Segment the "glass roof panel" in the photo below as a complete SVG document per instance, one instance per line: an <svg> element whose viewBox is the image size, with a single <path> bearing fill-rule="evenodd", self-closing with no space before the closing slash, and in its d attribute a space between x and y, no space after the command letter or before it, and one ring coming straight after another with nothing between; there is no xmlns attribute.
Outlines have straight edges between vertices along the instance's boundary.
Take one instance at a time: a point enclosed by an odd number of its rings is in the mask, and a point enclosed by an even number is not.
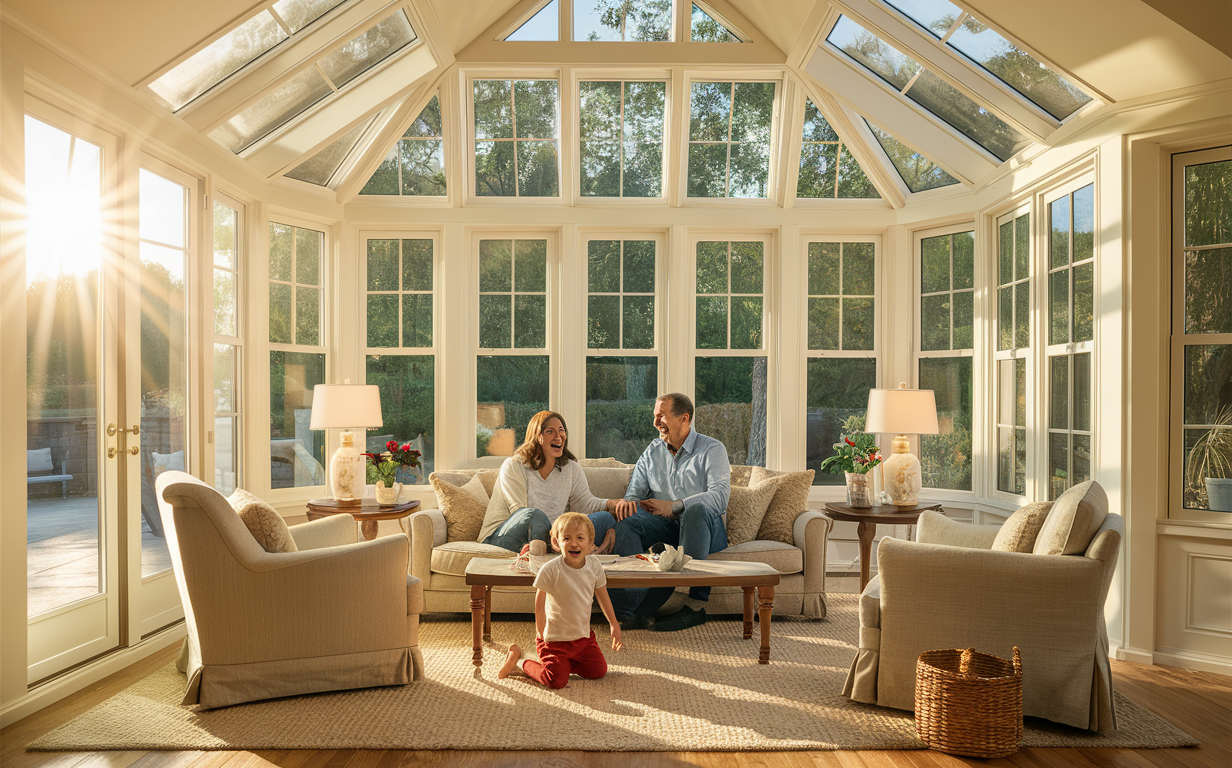
<svg viewBox="0 0 1232 768"><path fill-rule="evenodd" d="M866 120L867 125L911 192L915 193L959 183L957 180L936 164L905 146L890 134L874 126Z"/></svg>
<svg viewBox="0 0 1232 768"><path fill-rule="evenodd" d="M319 65L336 87L340 88L415 40L416 36L404 11L398 11L369 28L321 59Z"/></svg>
<svg viewBox="0 0 1232 768"><path fill-rule="evenodd" d="M948 40L947 44L957 50L1058 120L1064 119L1093 99L1075 87L1071 83L999 34L969 15Z"/></svg>
<svg viewBox="0 0 1232 768"><path fill-rule="evenodd" d="M286 24L293 35L346 0L279 0L273 5L273 9Z"/></svg>
<svg viewBox="0 0 1232 768"><path fill-rule="evenodd" d="M176 112L217 84L287 38L287 34L268 12L262 12L220 38L164 74L149 85L150 89L167 103Z"/></svg>
<svg viewBox="0 0 1232 768"><path fill-rule="evenodd" d="M513 33L507 36L504 40L511 41L559 41L559 15L558 0L552 0L548 4L523 24Z"/></svg>
<svg viewBox="0 0 1232 768"><path fill-rule="evenodd" d="M723 25L694 3L691 10L690 31L690 41L695 42L703 42L737 43L741 41Z"/></svg>
<svg viewBox="0 0 1232 768"><path fill-rule="evenodd" d="M1003 161L1008 159L1029 143L1029 139L925 68L906 92L907 97L932 113Z"/></svg>
<svg viewBox="0 0 1232 768"><path fill-rule="evenodd" d="M889 5L920 25L939 39L945 35L963 13L962 9L945 0L883 0Z"/></svg>
<svg viewBox="0 0 1232 768"><path fill-rule="evenodd" d="M218 127L209 135L234 153L238 153L333 92L315 67L309 67L257 102Z"/></svg>
<svg viewBox="0 0 1232 768"><path fill-rule="evenodd" d="M672 0L574 0L573 11L574 24L573 37L574 41L633 41L652 42L667 41L671 39L672 21Z"/></svg>
<svg viewBox="0 0 1232 768"><path fill-rule="evenodd" d="M320 186L327 186L331 179L359 141L363 134L375 119L374 115L297 166L286 174L286 176Z"/></svg>
<svg viewBox="0 0 1232 768"><path fill-rule="evenodd" d="M920 68L919 64L845 16L841 16L827 37L827 42L870 70L900 91L907 85L911 78Z"/></svg>

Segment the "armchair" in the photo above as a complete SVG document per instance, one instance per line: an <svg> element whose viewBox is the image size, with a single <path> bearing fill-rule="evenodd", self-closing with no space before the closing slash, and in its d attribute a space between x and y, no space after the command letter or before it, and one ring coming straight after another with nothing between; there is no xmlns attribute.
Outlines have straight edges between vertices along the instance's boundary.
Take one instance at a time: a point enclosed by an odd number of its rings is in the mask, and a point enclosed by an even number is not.
<svg viewBox="0 0 1232 768"><path fill-rule="evenodd" d="M914 709L915 665L920 654L926 650L969 647L1008 658L1018 645L1023 663L1023 714L1099 732L1116 728L1104 608L1123 533L1123 518L1109 513L1082 553L1069 556L990 550L1000 526L974 526L955 522L933 511L920 515L917 543L884 538L878 548L878 576L870 581L860 597L860 642L843 691L852 700L906 710Z"/></svg>
<svg viewBox="0 0 1232 768"><path fill-rule="evenodd" d="M408 574L409 541L399 535L358 543L355 522L348 516L332 517L289 528L299 552L268 553L258 544L226 499L212 487L183 472L168 471L156 478L156 492L174 572L185 613L188 635L180 663L189 678L183 703L212 708L257 700L316 692L410 683L423 677L423 660L418 644L418 619L424 603L420 580Z"/></svg>

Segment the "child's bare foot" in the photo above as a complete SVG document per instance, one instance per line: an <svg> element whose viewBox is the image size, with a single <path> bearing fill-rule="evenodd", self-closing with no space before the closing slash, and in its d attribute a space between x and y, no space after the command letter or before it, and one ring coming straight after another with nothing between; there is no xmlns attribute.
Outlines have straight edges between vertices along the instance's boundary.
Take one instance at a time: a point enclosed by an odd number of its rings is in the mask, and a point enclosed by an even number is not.
<svg viewBox="0 0 1232 768"><path fill-rule="evenodd" d="M517 668L517 664L521 657L522 652L520 646L513 644L510 648L505 663L499 671L497 675L498 679L505 679Z"/></svg>
<svg viewBox="0 0 1232 768"><path fill-rule="evenodd" d="M600 555L610 553L615 543L615 533L614 529L609 529L606 533L603 541L600 546L596 549L595 553Z"/></svg>
<svg viewBox="0 0 1232 768"><path fill-rule="evenodd" d="M529 553L534 556L542 556L546 554L547 548L546 543L540 540L532 540L529 544Z"/></svg>

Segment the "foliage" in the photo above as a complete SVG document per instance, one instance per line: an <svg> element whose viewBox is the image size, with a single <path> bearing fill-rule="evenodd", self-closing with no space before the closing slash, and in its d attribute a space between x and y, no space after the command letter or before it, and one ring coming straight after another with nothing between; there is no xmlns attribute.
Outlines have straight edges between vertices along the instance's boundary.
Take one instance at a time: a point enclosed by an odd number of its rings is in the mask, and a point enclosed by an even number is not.
<svg viewBox="0 0 1232 768"><path fill-rule="evenodd" d="M669 41L672 21L672 0L592 0L593 6L602 25L610 29L614 33L602 39L598 32L593 30L588 33L587 39L593 41L604 39L651 42Z"/></svg>
<svg viewBox="0 0 1232 768"><path fill-rule="evenodd" d="M396 440L390 440L386 445L386 450L379 454L365 452L360 455L368 457L369 462L366 466L366 479L368 483L384 482L387 487L392 487L396 480L399 470L403 467L415 468L421 466L421 452L412 448L411 443L406 443L400 446Z"/></svg>
<svg viewBox="0 0 1232 768"><path fill-rule="evenodd" d="M865 414L853 414L843 421L843 431L838 442L834 443L835 455L827 458L821 462L820 469L836 474L843 472L857 474L866 474L883 461L874 435L864 433Z"/></svg>
<svg viewBox="0 0 1232 768"><path fill-rule="evenodd" d="M1223 406L1216 415L1212 423L1213 427L1196 438L1187 456L1185 478L1186 506L1192 508L1206 508L1210 506L1204 481L1208 478L1232 478L1232 406Z"/></svg>

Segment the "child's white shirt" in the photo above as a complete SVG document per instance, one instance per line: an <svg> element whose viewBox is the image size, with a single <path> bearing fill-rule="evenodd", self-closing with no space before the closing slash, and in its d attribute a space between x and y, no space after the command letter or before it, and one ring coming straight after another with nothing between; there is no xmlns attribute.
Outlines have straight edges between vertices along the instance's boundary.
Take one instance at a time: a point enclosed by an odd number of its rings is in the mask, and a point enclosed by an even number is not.
<svg viewBox="0 0 1232 768"><path fill-rule="evenodd" d="M535 579L534 586L547 594L546 607L546 623L543 640L550 642L568 642L582 638L589 637L593 598L597 589L606 585L606 576L598 559L594 555L586 557L582 568L575 569L567 565L563 556L557 557L542 566Z"/></svg>

